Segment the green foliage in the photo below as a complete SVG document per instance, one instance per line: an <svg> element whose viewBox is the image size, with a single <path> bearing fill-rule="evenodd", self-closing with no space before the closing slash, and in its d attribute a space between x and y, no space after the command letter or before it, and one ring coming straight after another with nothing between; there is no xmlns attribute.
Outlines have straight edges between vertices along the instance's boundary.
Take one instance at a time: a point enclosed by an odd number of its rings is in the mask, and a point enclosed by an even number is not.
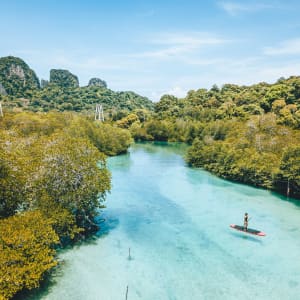
<svg viewBox="0 0 300 300"><path fill-rule="evenodd" d="M155 104L155 113L156 111L158 117L161 118L171 117L172 116L177 117L180 109L179 108L180 102L175 96L169 95L163 95L160 100L160 101Z"/></svg>
<svg viewBox="0 0 300 300"><path fill-rule="evenodd" d="M38 286L44 275L55 265L53 245L58 243L62 246L98 228L94 218L100 213L99 209L104 207L105 196L110 189L110 174L106 166L106 155L113 155L127 151L131 141L130 131L99 122L73 113L27 113L23 112L18 114L5 114L5 118L0 118L0 295L0 299L9 299L16 293L24 288L30 289Z"/></svg>
<svg viewBox="0 0 300 300"><path fill-rule="evenodd" d="M107 85L105 81L98 78L91 78L89 81L88 86L97 86L105 88L107 88Z"/></svg>
<svg viewBox="0 0 300 300"><path fill-rule="evenodd" d="M10 149L14 146L9 142L9 135L4 133L0 132L0 218L7 217L13 215L16 211L22 204L24 200L24 188L25 182L24 173L24 165L19 156L21 153L16 149Z"/></svg>
<svg viewBox="0 0 300 300"><path fill-rule="evenodd" d="M46 273L57 264L54 258L55 251L53 247L58 241L58 237L52 228L50 219L45 218L39 211L31 211L18 215L16 215L0 221L0 299L9 299L18 292L25 288L30 289L38 287L41 280Z"/></svg>
<svg viewBox="0 0 300 300"><path fill-rule="evenodd" d="M195 91L190 91L185 98L181 99L168 95L164 95L159 102L155 104L155 113L153 117L139 123L134 123L129 127L134 139L139 140L179 141L192 144L187 154L186 160L190 165L204 168L224 178L261 187L272 189L285 193L288 179L291 186L291 195L300 198L298 161L295 154L290 158L294 167L289 164L287 169L294 170L289 177L282 166L286 165L283 152L300 144L300 138L298 130L300 126L300 77L291 77L279 81L272 85L261 83L247 87L229 84L225 84L222 88L214 86L210 90L202 89Z"/></svg>
<svg viewBox="0 0 300 300"><path fill-rule="evenodd" d="M153 116L139 123L133 123L129 128L135 140L153 140L186 142L192 145L187 154L186 160L190 165L204 168L222 177L249 184L276 190L286 193L287 179L293 187L291 195L300 198L298 161L295 152L290 159L293 163L293 167L289 163L287 169L296 171L289 173L284 169L287 149L292 149L300 143L299 131L300 127L300 77L291 77L287 79L282 78L274 84L261 83L250 86L241 86L230 84L225 84L220 88L215 85L210 90L202 89L189 91L186 97L181 99L168 95L164 95L159 102L155 104L155 112Z"/></svg>
<svg viewBox="0 0 300 300"><path fill-rule="evenodd" d="M107 88L106 82L98 78L92 78L87 87L79 87L78 77L67 70L53 69L50 72L50 81L42 80L42 89L40 89L39 81L34 72L28 67L24 61L18 58L9 56L0 58L0 101L2 101L5 109L17 111L25 110L34 112L63 111L88 112L93 113L95 109L95 104L102 103L105 113L105 117L116 120L115 116L122 110L126 112L123 116L136 109L140 109L153 110L154 106L150 100L135 93L130 91L122 92L115 92Z"/></svg>
<svg viewBox="0 0 300 300"><path fill-rule="evenodd" d="M106 191L110 189L110 176L105 164L105 156L96 149L87 139L79 138L73 138L59 134L55 134L48 138L39 140L34 146L35 157L40 157L42 161L38 165L33 174L32 189L34 204L46 200L48 202L59 205L74 215L78 226L88 230L92 229L92 221L97 213L97 208L101 207L105 198Z"/></svg>
<svg viewBox="0 0 300 300"><path fill-rule="evenodd" d="M130 132L132 137L135 141L147 141L151 140L152 136L151 138L148 134L147 136L146 130L140 123L136 122L132 124L130 128Z"/></svg>
<svg viewBox="0 0 300 300"><path fill-rule="evenodd" d="M111 126L112 125L108 124L96 121L97 122L92 122L87 119L80 117L74 117L69 127L65 130L70 136L78 138L83 137L89 138L90 142L100 151L110 156L125 153L130 145L132 141L129 131Z"/></svg>
<svg viewBox="0 0 300 300"><path fill-rule="evenodd" d="M283 154L280 166L280 170L285 176L286 177L292 179L293 177L300 187L300 146L299 144L297 145L293 145L285 149L284 153Z"/></svg>
<svg viewBox="0 0 300 300"><path fill-rule="evenodd" d="M39 81L36 75L22 59L13 56L4 57L0 58L0 82L2 86L7 94L16 96L17 97L24 97L27 90L34 90L40 87Z"/></svg>
<svg viewBox="0 0 300 300"><path fill-rule="evenodd" d="M0 155L1 213L2 217L13 214L18 209L34 205L31 193L34 188L41 187L43 192L35 193L42 198L49 199L44 194L50 194L51 198L63 202L63 195L72 196L72 193L81 194L93 201L97 198L103 199L105 191L109 189L109 177L105 165L105 157L102 153L110 155L126 152L131 142L130 133L126 130L117 128L110 125L90 120L85 117L72 114L51 113L47 114L22 113L8 115L0 120L0 126L1 150ZM53 187L48 191L45 187L56 183L66 190L62 191L57 187ZM79 187L89 189L78 192ZM26 198L25 196L22 187L26 188ZM96 179L103 179L101 185ZM99 194L104 193L103 196L96 194L97 189ZM57 175L56 182L52 176ZM81 201L88 203L87 199ZM74 212L74 207L70 211Z"/></svg>
<svg viewBox="0 0 300 300"><path fill-rule="evenodd" d="M133 123L138 121L139 119L137 115L132 113L128 115L120 120L119 119L116 123L117 126L121 128L125 128L128 129Z"/></svg>
<svg viewBox="0 0 300 300"><path fill-rule="evenodd" d="M43 208L46 212L48 207L59 207L66 210L75 217L76 225L83 228L90 227L91 221L96 214L98 208L102 206L106 191L110 189L110 176L107 170L104 153L108 155L113 155L126 152L131 142L130 133L126 130L114 127L108 124L92 121L84 117L72 114L61 114L57 113L43 114L22 113L9 115L1 119L0 126L1 149L0 156L0 182L1 188L0 217L6 217L15 213L16 211L34 207ZM73 222L66 214L66 227Z"/></svg>
<svg viewBox="0 0 300 300"><path fill-rule="evenodd" d="M132 141L129 131L127 130L115 127L109 124L96 121L84 116L69 112L62 113L52 112L47 114L22 112L17 114L6 114L5 118L0 119L0 127L8 132L9 130L13 130L23 137L32 136L36 137L45 135L49 136L54 133L62 131L69 136L76 138L88 138L91 143L101 152L107 155L115 155L126 152ZM4 136L2 140L6 140Z"/></svg>
<svg viewBox="0 0 300 300"><path fill-rule="evenodd" d="M276 179L276 183L277 188L281 190L282 192L286 192L289 187L289 194L294 197L298 197L300 193L300 147L299 143L297 144L286 147L282 155L282 158L280 164L280 169L277 175Z"/></svg>
<svg viewBox="0 0 300 300"><path fill-rule="evenodd" d="M300 77L292 77L278 81L274 84L261 83L250 86L241 86L229 84L225 84L221 89L215 86L210 90L202 89L189 91L186 97L182 99L178 99L174 96L164 95L159 102L155 104L156 119L162 120L178 118L186 120L197 120L201 122L207 122L214 121L218 119L222 120L227 119L237 118L241 120L246 120L252 115L261 115L273 111L276 115L278 124L283 124L295 128L300 128L299 118L300 114Z"/></svg>
<svg viewBox="0 0 300 300"><path fill-rule="evenodd" d="M7 93L5 89L1 83L0 81L0 96L3 95L7 95Z"/></svg>
<svg viewBox="0 0 300 300"><path fill-rule="evenodd" d="M55 69L51 69L50 72L50 83L51 83L58 86L62 88L66 88L79 87L79 82L77 76L76 76L67 70Z"/></svg>
<svg viewBox="0 0 300 300"><path fill-rule="evenodd" d="M205 127L200 136L194 140L193 144L188 151L186 159L191 166L202 167L222 177L236 181L262 187L283 191L288 177L296 185L300 184L299 178L299 164L298 147L300 140L298 132L276 124L276 116L273 114L268 114L258 117L254 116L246 123L239 121L224 121L218 125L214 122ZM300 197L300 189L293 192L293 196ZM287 170L291 172L289 177L287 174Z"/></svg>
<svg viewBox="0 0 300 300"><path fill-rule="evenodd" d="M155 140L158 141L167 141L169 136L168 124L166 121L155 120L148 122L146 125L146 130L150 137Z"/></svg>
<svg viewBox="0 0 300 300"><path fill-rule="evenodd" d="M101 151L110 156L121 154L126 152L132 142L131 136L129 131L127 130L114 127L108 124L103 124L100 123L96 124L97 128L96 133L93 137L92 141L93 141L95 146Z"/></svg>
<svg viewBox="0 0 300 300"><path fill-rule="evenodd" d="M101 103L103 107L105 115L105 118L120 119L115 117L119 112L123 110L123 114L121 117L127 116L128 112L137 109L142 109L153 110L153 103L148 99L132 92L115 92L109 89L97 86L70 88L66 89L54 84L48 84L45 88L33 91L29 94L27 93L28 100L17 99L13 97L2 96L3 106L12 109L20 106L22 109L37 112L47 112L52 110L61 111L90 112L88 113L93 115L96 104Z"/></svg>
<svg viewBox="0 0 300 300"><path fill-rule="evenodd" d="M60 241L61 246L68 244L70 241L74 240L79 237L81 233L82 233L87 229L77 226L76 222L76 218L74 214L68 210L61 204L56 202L50 197L44 193L39 195L39 198L36 199L35 205L45 218L51 220L51 224L53 229L58 236Z"/></svg>

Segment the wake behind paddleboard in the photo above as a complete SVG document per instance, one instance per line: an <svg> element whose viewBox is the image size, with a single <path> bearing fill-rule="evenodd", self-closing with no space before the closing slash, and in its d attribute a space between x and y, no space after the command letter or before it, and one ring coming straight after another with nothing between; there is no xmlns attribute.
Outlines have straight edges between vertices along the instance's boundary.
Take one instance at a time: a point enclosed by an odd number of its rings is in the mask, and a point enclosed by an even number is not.
<svg viewBox="0 0 300 300"><path fill-rule="evenodd" d="M257 230L249 228L246 231L244 226L243 226L232 224L231 223L230 227L239 231L241 231L245 233L251 234L259 236L266 236L266 234L264 232Z"/></svg>

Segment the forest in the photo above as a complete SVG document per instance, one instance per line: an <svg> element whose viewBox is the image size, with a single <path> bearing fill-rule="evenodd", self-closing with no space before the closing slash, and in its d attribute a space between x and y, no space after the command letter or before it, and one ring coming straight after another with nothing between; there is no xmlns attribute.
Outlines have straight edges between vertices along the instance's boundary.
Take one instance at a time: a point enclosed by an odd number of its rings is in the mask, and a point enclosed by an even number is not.
<svg viewBox="0 0 300 300"><path fill-rule="evenodd" d="M114 91L108 88L106 82L98 78L91 78L87 86L79 86L79 81L78 77L67 70L59 69L51 69L50 72L49 80L41 79L41 82L32 69L20 58L11 56L0 57L0 100L6 108L17 112L22 111L47 112L52 110L57 111L70 111L81 112L87 114L94 109L95 105L101 103L108 117L117 118L118 114L131 111L137 109L144 109L153 110L154 105L149 99L131 91Z"/></svg>
<svg viewBox="0 0 300 300"><path fill-rule="evenodd" d="M179 99L171 95L163 95L159 102L155 103L155 113L144 122L132 122L134 116L130 115L118 121L119 126L128 128L135 140L147 141L145 140L174 141L185 142L191 145L186 156L186 161L190 166L201 167L223 178L260 187L267 188L295 198L300 198L300 77L293 76L287 79L281 78L274 84L261 83L250 86L241 86L230 84L226 84L220 88L215 85L210 89L190 90L185 98Z"/></svg>
<svg viewBox="0 0 300 300"><path fill-rule="evenodd" d="M128 131L106 124L95 122L84 116L76 115L72 113L59 113L55 112L47 114L23 112L16 114L7 113L4 118L0 118L0 299L8 299L24 289L30 289L38 287L41 281L57 264L56 250L83 238L88 234L97 230L99 226L96 220L104 206L106 193L110 190L111 176L106 166L106 155L114 155L126 152L131 142L131 137Z"/></svg>
<svg viewBox="0 0 300 300"><path fill-rule="evenodd" d="M66 70L51 70L50 82L40 84L34 72L24 63L13 58L5 58L0 65L1 91L0 99L4 114L0 119L0 299L9 299L23 290L38 287L41 281L49 275L58 263L56 254L58 250L83 238L99 228L97 221L105 202L105 197L111 186L111 176L106 166L106 157L125 153L133 141L151 141L182 142L190 145L185 158L187 165L203 168L223 178L275 191L290 197L300 198L300 77L281 78L273 84L263 82L249 86L226 84L221 87L215 85L208 89L190 90L184 98L164 94L156 104L132 92L115 92L107 88L106 82L94 77L87 87L79 87L77 77ZM94 106L100 103L104 106L105 122L94 121ZM11 61L20 65L11 67ZM23 85L22 80L28 82L28 86Z"/></svg>

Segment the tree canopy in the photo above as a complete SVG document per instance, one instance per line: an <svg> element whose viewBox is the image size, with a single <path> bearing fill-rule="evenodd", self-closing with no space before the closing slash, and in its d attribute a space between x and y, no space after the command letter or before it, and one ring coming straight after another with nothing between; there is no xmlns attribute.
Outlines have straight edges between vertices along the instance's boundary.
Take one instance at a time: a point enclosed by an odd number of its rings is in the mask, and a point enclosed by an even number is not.
<svg viewBox="0 0 300 300"><path fill-rule="evenodd" d="M104 206L106 193L110 190L110 174L106 166L106 156L126 152L131 142L130 134L127 130L92 120L87 117L71 113L51 113L47 114L22 112L17 114L5 114L5 117L0 119L0 299L9 299L19 291L38 287L41 280L57 263L55 256L55 249L98 229L98 225L95 220Z"/></svg>
<svg viewBox="0 0 300 300"><path fill-rule="evenodd" d="M186 160L191 166L202 167L222 177L236 181L276 190L286 195L289 183L290 196L300 198L299 161L298 148L300 144L300 77L293 76L287 79L282 78L273 84L260 83L250 86L240 86L232 84L226 84L221 87L213 86L210 90L202 89L189 91L186 97L181 99L165 94L155 106L155 113L145 121L135 121L128 128L136 140L151 140L187 142L192 145L187 152Z"/></svg>

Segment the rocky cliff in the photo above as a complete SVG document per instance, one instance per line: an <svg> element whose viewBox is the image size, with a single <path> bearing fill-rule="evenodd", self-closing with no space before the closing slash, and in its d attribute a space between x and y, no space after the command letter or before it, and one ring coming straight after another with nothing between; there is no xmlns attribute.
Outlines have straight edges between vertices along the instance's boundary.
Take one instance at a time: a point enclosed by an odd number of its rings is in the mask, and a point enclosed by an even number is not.
<svg viewBox="0 0 300 300"><path fill-rule="evenodd" d="M2 84L0 82L0 95L7 95L6 91Z"/></svg>
<svg viewBox="0 0 300 300"><path fill-rule="evenodd" d="M89 85L84 87L79 87L78 77L67 70L57 69L50 70L50 81L41 79L41 86L35 74L21 58L9 57L4 57L0 59L0 90L1 100L7 108L13 109L17 108L20 110L24 109L34 111L43 111L45 112L53 110L64 111L95 111L95 105L101 103L107 114L115 114L119 111L132 111L138 109L146 109L153 110L154 104L148 99L130 91L126 92L115 92L107 88L106 82L98 78L93 78L89 81Z"/></svg>
<svg viewBox="0 0 300 300"><path fill-rule="evenodd" d="M0 58L0 79L1 85L0 89L10 95L18 96L20 97L24 96L25 92L28 90L36 89L40 87L39 80L35 73L22 59L16 57L10 56Z"/></svg>
<svg viewBox="0 0 300 300"><path fill-rule="evenodd" d="M91 78L89 81L88 86L97 86L105 88L107 88L107 85L105 81L98 78Z"/></svg>
<svg viewBox="0 0 300 300"><path fill-rule="evenodd" d="M79 84L78 77L67 70L57 69L51 69L50 72L50 83L53 84L54 84L60 87L65 88L79 87Z"/></svg>

